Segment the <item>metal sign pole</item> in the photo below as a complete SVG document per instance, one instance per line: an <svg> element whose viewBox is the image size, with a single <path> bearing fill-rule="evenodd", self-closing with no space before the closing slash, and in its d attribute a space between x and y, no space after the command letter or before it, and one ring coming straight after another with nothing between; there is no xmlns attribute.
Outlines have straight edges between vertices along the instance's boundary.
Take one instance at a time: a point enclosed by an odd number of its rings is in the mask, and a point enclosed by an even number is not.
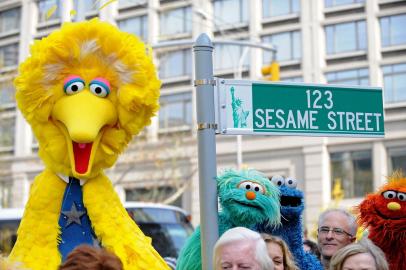
<svg viewBox="0 0 406 270"><path fill-rule="evenodd" d="M195 79L198 129L197 133L198 139L198 155L199 177L200 215L201 241L202 270L212 270L213 247L218 238L218 224L216 170L216 155L215 132L216 127L215 120L214 95L214 89L215 81L213 77L213 64L212 60L213 46L209 37L205 34L201 34L197 39L193 47L195 63Z"/></svg>

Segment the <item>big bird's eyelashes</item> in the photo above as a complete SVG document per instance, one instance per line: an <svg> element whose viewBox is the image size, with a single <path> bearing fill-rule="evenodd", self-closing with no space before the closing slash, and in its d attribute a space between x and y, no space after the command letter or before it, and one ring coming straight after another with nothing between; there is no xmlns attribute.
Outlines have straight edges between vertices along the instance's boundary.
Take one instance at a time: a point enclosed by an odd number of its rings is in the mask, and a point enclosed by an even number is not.
<svg viewBox="0 0 406 270"><path fill-rule="evenodd" d="M85 86L85 83L80 77L76 76L70 76L64 80L64 90L67 95L71 95L79 92L83 90Z"/></svg>
<svg viewBox="0 0 406 270"><path fill-rule="evenodd" d="M103 98L108 96L110 92L110 85L109 83L106 79L97 77L90 82L89 87L90 92L99 97ZM72 75L68 77L67 77L64 82L64 92L68 95L72 95L77 93L81 91L85 88L85 81L78 76Z"/></svg>
<svg viewBox="0 0 406 270"><path fill-rule="evenodd" d="M97 96L102 97L106 97L110 92L110 85L108 81L102 78L95 78L95 79L91 81L89 87L91 92Z"/></svg>

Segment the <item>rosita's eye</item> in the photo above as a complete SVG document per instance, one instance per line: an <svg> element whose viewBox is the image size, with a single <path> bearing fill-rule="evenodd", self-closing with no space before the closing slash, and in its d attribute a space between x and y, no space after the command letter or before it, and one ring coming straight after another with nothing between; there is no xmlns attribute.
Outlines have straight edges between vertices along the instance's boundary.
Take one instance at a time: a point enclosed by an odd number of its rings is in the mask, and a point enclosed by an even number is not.
<svg viewBox="0 0 406 270"><path fill-rule="evenodd" d="M265 188L261 185L257 183L253 183L253 190L256 192L258 192L262 194L265 194Z"/></svg>
<svg viewBox="0 0 406 270"><path fill-rule="evenodd" d="M242 181L244 182L240 182L237 187L240 189L247 190L251 190L253 187L253 183L250 181Z"/></svg>
<svg viewBox="0 0 406 270"><path fill-rule="evenodd" d="M72 95L77 93L83 90L85 85L84 81L79 77L77 76L69 76L66 80L65 78L64 86L64 90L67 95Z"/></svg>
<svg viewBox="0 0 406 270"><path fill-rule="evenodd" d="M386 191L382 193L383 197L387 199L393 199L397 197L397 193L394 191Z"/></svg>
<svg viewBox="0 0 406 270"><path fill-rule="evenodd" d="M95 95L103 98L108 96L110 92L110 89L108 81L101 78L97 78L97 79L92 80L89 87L91 92Z"/></svg>

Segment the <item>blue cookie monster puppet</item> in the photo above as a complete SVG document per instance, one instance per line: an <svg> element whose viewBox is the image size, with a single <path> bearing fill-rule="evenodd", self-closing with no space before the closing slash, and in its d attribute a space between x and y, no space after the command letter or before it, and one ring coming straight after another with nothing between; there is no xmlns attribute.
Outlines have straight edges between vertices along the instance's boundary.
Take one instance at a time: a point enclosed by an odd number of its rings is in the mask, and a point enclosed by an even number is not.
<svg viewBox="0 0 406 270"><path fill-rule="evenodd" d="M264 223L258 226L258 231L281 237L286 242L295 258L296 263L300 268L302 270L324 270L319 260L312 254L304 250L303 243L302 214L304 210L304 196L302 191L296 189L297 183L296 179L288 178L285 179L281 176L273 176L271 181L280 188L281 222L282 226L276 227L276 228Z"/></svg>
<svg viewBox="0 0 406 270"><path fill-rule="evenodd" d="M239 226L250 228L259 223L266 223L267 227L272 228L280 225L280 214L279 191L278 187L271 183L266 176L255 170L249 169L238 171L229 169L217 178L217 185L220 204L222 209L219 213L218 219L220 236L228 229ZM200 227L198 227L185 244L179 256L176 270L201 270L201 240Z"/></svg>

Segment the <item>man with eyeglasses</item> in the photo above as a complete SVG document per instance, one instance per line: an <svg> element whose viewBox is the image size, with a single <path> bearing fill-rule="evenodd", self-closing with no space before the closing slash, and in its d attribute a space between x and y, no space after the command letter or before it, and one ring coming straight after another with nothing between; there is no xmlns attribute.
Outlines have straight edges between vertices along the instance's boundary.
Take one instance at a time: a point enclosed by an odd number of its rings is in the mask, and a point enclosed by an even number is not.
<svg viewBox="0 0 406 270"><path fill-rule="evenodd" d="M333 255L340 249L345 246L354 242L357 229L357 225L356 218L352 214L345 210L341 209L328 209L321 214L319 218L318 225L318 247L321 254L321 258L320 259L324 269L329 269L330 261Z"/></svg>

